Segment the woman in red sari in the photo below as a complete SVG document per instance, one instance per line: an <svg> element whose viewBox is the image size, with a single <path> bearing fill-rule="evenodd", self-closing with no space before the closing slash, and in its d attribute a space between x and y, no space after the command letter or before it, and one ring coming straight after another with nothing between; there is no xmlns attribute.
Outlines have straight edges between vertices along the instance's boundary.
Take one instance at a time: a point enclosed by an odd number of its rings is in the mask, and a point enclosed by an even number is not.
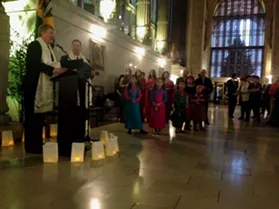
<svg viewBox="0 0 279 209"><path fill-rule="evenodd" d="M165 89L167 92L167 98L169 98L166 103L166 123L168 124L169 121L172 108L172 102L170 98L172 98L172 95L175 89L173 81L170 80L170 76L169 72L165 71L162 76L162 78L164 82Z"/></svg>
<svg viewBox="0 0 279 209"><path fill-rule="evenodd" d="M149 73L148 80L147 78L146 85L145 102L145 107L144 114L145 112L145 117L149 123L150 120L150 110L152 105L150 99L149 100L150 96L150 93L154 86L156 82L156 73L154 69L152 69Z"/></svg>
<svg viewBox="0 0 279 209"><path fill-rule="evenodd" d="M165 91L163 86L164 84L163 80L160 77L158 80L157 78L156 84L151 92L150 96L150 100L152 104L151 108L150 117L149 127L154 129L155 131L155 135L160 135L161 129L165 128L166 125L165 120L166 120L165 117L166 112L165 109L165 104L167 101L167 92Z"/></svg>

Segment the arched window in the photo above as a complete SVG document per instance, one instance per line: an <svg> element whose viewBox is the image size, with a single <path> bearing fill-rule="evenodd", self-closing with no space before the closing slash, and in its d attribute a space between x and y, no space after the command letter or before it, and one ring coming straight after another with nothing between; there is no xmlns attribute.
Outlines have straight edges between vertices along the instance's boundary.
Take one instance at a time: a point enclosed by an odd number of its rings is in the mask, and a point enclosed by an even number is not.
<svg viewBox="0 0 279 209"><path fill-rule="evenodd" d="M264 47L264 38L265 24L264 19L265 13L262 6L258 0L224 0L216 9L213 19L213 28L211 46L211 77L219 78L220 77L230 77L233 73L237 73L238 76L243 76L251 74L261 76L263 67Z"/></svg>

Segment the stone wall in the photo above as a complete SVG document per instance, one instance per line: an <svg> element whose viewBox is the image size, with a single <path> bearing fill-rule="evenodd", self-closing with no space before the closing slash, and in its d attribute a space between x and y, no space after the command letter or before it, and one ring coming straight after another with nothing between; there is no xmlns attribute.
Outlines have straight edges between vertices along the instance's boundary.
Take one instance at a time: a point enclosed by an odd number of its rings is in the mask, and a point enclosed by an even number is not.
<svg viewBox="0 0 279 209"><path fill-rule="evenodd" d="M145 54L140 60L136 52L137 48L142 48L143 46L111 25L104 25L104 23L94 16L88 13L65 0L54 0L53 13L55 18L56 38L56 42L65 47L65 49L70 50L72 40L77 39L81 40L83 45L83 52L86 57L90 59L90 41L95 39L94 34L94 26L98 25L105 28L106 32L103 38L96 41L105 45L105 51L104 62L105 70L99 72L100 75L95 77L93 81L94 86L95 85L105 86L105 92L109 92L113 91L115 81L119 75L124 73L125 69L129 67L130 64L136 65L138 69L148 73L150 69L155 69L158 73L159 69L158 59L162 58L159 54L155 52L149 47L145 47ZM170 70L170 63L168 60L165 69ZM59 50L55 50L58 56L63 55ZM135 71L134 66L132 71Z"/></svg>

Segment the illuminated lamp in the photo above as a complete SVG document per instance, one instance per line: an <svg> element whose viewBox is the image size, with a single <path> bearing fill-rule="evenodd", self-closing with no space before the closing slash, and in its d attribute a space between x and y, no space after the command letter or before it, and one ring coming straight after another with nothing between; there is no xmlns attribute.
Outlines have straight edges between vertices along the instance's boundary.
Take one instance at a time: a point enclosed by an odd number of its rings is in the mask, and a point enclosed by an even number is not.
<svg viewBox="0 0 279 209"><path fill-rule="evenodd" d="M6 147L15 145L14 144L14 141L13 134L12 130L6 130L8 131L3 131L2 134L2 147Z"/></svg>
<svg viewBox="0 0 279 209"><path fill-rule="evenodd" d="M47 142L43 147L43 159L44 163L57 163L58 161L58 146L57 142Z"/></svg>
<svg viewBox="0 0 279 209"><path fill-rule="evenodd" d="M105 159L105 155L104 146L102 142L93 142L92 145L92 160L100 160Z"/></svg>

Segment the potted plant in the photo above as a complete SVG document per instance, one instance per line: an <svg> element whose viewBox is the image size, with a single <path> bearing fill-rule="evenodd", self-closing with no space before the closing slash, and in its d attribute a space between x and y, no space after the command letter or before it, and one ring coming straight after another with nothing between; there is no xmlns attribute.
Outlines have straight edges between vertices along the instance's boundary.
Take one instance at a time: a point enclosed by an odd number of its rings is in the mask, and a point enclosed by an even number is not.
<svg viewBox="0 0 279 209"><path fill-rule="evenodd" d="M34 35L32 34L29 38L22 40L18 42L14 40L10 42L10 50L9 73L8 83L7 96L7 100L9 107L10 110L9 115L11 116L12 120L18 122L22 123L24 119L23 102L23 93L22 88L23 78L25 74L26 66L26 56L27 50L29 43L33 41L34 39ZM20 35L15 31L12 32L15 33L15 37L20 37ZM20 135L22 136L23 129L21 125L21 133Z"/></svg>

